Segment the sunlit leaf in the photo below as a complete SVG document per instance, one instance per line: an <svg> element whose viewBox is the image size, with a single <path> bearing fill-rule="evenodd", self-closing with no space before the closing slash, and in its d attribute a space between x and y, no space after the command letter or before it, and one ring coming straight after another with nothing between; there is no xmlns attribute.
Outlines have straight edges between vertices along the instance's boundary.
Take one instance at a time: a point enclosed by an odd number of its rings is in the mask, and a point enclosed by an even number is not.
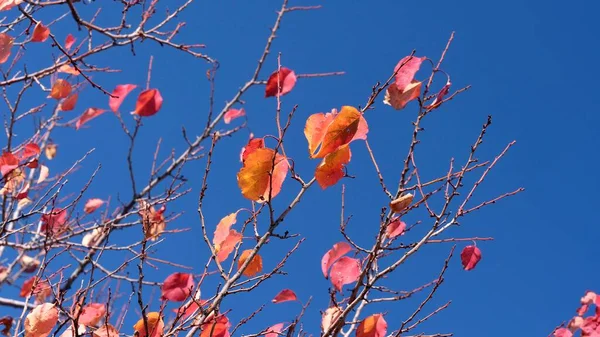
<svg viewBox="0 0 600 337"><path fill-rule="evenodd" d="M375 314L366 318L361 322L357 328L356 333L356 337L385 337L387 330L387 323L381 314Z"/></svg>
<svg viewBox="0 0 600 337"><path fill-rule="evenodd" d="M481 251L478 247L473 245L465 246L462 251L460 256L461 260L464 270L470 270L474 269L481 259L482 258Z"/></svg>
<svg viewBox="0 0 600 337"><path fill-rule="evenodd" d="M102 324L99 328L94 330L93 333L93 337L119 337L119 333L117 329L113 326L109 324Z"/></svg>
<svg viewBox="0 0 600 337"><path fill-rule="evenodd" d="M238 183L244 197L254 201L268 201L270 197L275 197L280 191L289 169L289 164L286 158L280 154L276 154L273 149L265 148L259 148L250 153L244 162L244 165L237 175Z"/></svg>
<svg viewBox="0 0 600 337"><path fill-rule="evenodd" d="M137 85L131 84L121 84L117 85L109 97L109 105L110 109L114 112L118 111L121 105L128 94L137 87Z"/></svg>
<svg viewBox="0 0 600 337"><path fill-rule="evenodd" d="M332 283L337 290L341 291L343 286L357 281L361 271L360 261L358 259L347 257L349 256L343 256L336 261L331 268L330 273L330 278Z"/></svg>
<svg viewBox="0 0 600 337"><path fill-rule="evenodd" d="M406 87L413 82L414 77L419 69L421 64L427 57L406 56L398 62L398 63L395 67L394 72L396 73L395 80L394 84L399 91L402 92L406 91Z"/></svg>
<svg viewBox="0 0 600 337"><path fill-rule="evenodd" d="M161 317L159 312L151 312L146 315L146 320L148 325L147 330L143 318L137 321L133 328L136 333L137 333L137 337L159 337L163 334L164 326L164 322ZM148 331L148 334L145 332Z"/></svg>
<svg viewBox="0 0 600 337"><path fill-rule="evenodd" d="M104 204L104 200L97 198L91 198L93 199L89 199L84 206L84 212L89 214L93 212Z"/></svg>
<svg viewBox="0 0 600 337"><path fill-rule="evenodd" d="M73 35L69 33L65 39L64 45L65 49L69 50L71 48L75 41L76 40Z"/></svg>
<svg viewBox="0 0 600 337"><path fill-rule="evenodd" d="M278 323L268 328L265 333L265 337L279 337L282 330L284 326L284 323Z"/></svg>
<svg viewBox="0 0 600 337"><path fill-rule="evenodd" d="M41 21L39 21L36 25L34 29L33 34L31 41L34 42L43 42L47 40L50 34L50 29L47 27L43 25Z"/></svg>
<svg viewBox="0 0 600 337"><path fill-rule="evenodd" d="M61 233L65 230L65 226L67 217L67 211L64 209L55 209L47 213L42 215L41 219L42 223L41 231L44 236L47 232L51 235L56 235Z"/></svg>
<svg viewBox="0 0 600 337"><path fill-rule="evenodd" d="M223 315L218 315L220 316L205 319L201 326L201 330L200 337L230 337L229 329L231 325L227 317Z"/></svg>
<svg viewBox="0 0 600 337"><path fill-rule="evenodd" d="M11 54L11 49L13 46L14 42L14 38L4 33L0 33L0 64L2 64L6 62L10 56Z"/></svg>
<svg viewBox="0 0 600 337"><path fill-rule="evenodd" d="M63 79L57 79L52 86L51 91L49 97L59 100L65 98L71 93L72 89L72 87L70 83Z"/></svg>
<svg viewBox="0 0 600 337"><path fill-rule="evenodd" d="M341 111L335 115L332 121L327 125L324 134L323 129L331 117L327 115L313 117L314 115L308 118L305 128L305 135L309 143L309 149L311 158L321 158L356 139L366 139L366 134L368 131L368 127L362 115L356 108L349 106L343 106ZM317 153L315 152L320 142L320 147Z"/></svg>
<svg viewBox="0 0 600 337"><path fill-rule="evenodd" d="M80 71L78 70L74 67L68 64L64 64L58 68L57 71L61 73L65 73L76 76L80 75Z"/></svg>
<svg viewBox="0 0 600 337"><path fill-rule="evenodd" d="M248 144L244 147L242 149L240 157L240 162L244 162L249 154L256 150L256 149L263 148L265 147L265 143L264 138L251 138L248 142Z"/></svg>
<svg viewBox="0 0 600 337"><path fill-rule="evenodd" d="M275 303L281 303L289 301L296 301L297 297L295 293L290 289L284 289L278 293L273 299L272 302Z"/></svg>
<svg viewBox="0 0 600 337"><path fill-rule="evenodd" d="M97 108L88 108L79 118L76 123L76 130L80 129L82 125L106 112L106 110Z"/></svg>
<svg viewBox="0 0 600 337"><path fill-rule="evenodd" d="M342 313L343 312L341 308L337 307L330 307L323 312L322 317L321 327L323 332L327 331L331 326L331 325Z"/></svg>
<svg viewBox="0 0 600 337"><path fill-rule="evenodd" d="M390 207L394 213L400 213L402 212L408 208L412 202L414 197L412 193L407 193L394 200L390 203Z"/></svg>
<svg viewBox="0 0 600 337"><path fill-rule="evenodd" d="M44 303L35 307L26 317L24 325L25 331L25 337L44 337L48 336L58 322L58 310L53 303Z"/></svg>
<svg viewBox="0 0 600 337"><path fill-rule="evenodd" d="M88 326L97 326L100 321L105 317L106 313L106 305L101 303L90 303L83 307L81 313L79 317L79 323Z"/></svg>
<svg viewBox="0 0 600 337"><path fill-rule="evenodd" d="M53 143L49 143L51 144L47 144L45 148L45 155L48 160L51 160L55 158L57 151L57 145Z"/></svg>
<svg viewBox="0 0 600 337"><path fill-rule="evenodd" d="M46 180L49 175L49 169L48 167L44 165L40 165L39 168L39 175L37 180L36 183L39 184Z"/></svg>
<svg viewBox="0 0 600 337"><path fill-rule="evenodd" d="M60 104L60 110L65 111L70 111L74 109L76 105L78 98L78 93L74 93L64 99Z"/></svg>
<svg viewBox="0 0 600 337"><path fill-rule="evenodd" d="M350 162L351 157L350 146L347 144L340 147L333 152L328 154L317 167L315 173L315 177L319 185L324 189L337 183L344 175L344 166Z"/></svg>
<svg viewBox="0 0 600 337"><path fill-rule="evenodd" d="M386 230L386 236L389 238L393 238L399 236L403 234L405 229L406 229L406 224L398 218L394 218L387 227Z"/></svg>
<svg viewBox="0 0 600 337"><path fill-rule="evenodd" d="M156 241L158 237L164 230L166 226L166 223L164 215L166 208L164 205L158 210L151 206L144 200L139 200L139 209L138 213L142 219L143 230L146 239L148 239L152 241Z"/></svg>
<svg viewBox="0 0 600 337"><path fill-rule="evenodd" d="M328 276L329 270L335 261L346 254L352 250L352 247L347 243L342 241L335 244L333 246L322 258L321 263L322 273L327 280Z"/></svg>
<svg viewBox="0 0 600 337"><path fill-rule="evenodd" d="M194 283L192 275L187 273L173 273L165 279L161 288L161 297L170 301L179 302L183 301L189 297L194 286Z"/></svg>
<svg viewBox="0 0 600 337"><path fill-rule="evenodd" d="M151 116L157 113L161 108L163 103L163 99L158 89L150 89L144 91L140 93L137 100L136 105L135 111L132 113L134 114L145 117Z"/></svg>
<svg viewBox="0 0 600 337"><path fill-rule="evenodd" d="M297 77L294 71L285 67L281 67L280 71L276 71L271 74L267 81L265 92L265 97L279 96L280 95L282 96L290 92L294 87L297 81Z"/></svg>
<svg viewBox="0 0 600 337"><path fill-rule="evenodd" d="M228 124L233 120L240 117L245 116L245 109L243 108L239 108L241 109L229 109L225 114L223 118L225 124Z"/></svg>
<svg viewBox="0 0 600 337"><path fill-rule="evenodd" d="M262 271L262 257L257 253L252 259L245 270L243 272L243 276L251 277ZM249 257L253 251L250 249L242 252L239 259L238 264L238 271Z"/></svg>

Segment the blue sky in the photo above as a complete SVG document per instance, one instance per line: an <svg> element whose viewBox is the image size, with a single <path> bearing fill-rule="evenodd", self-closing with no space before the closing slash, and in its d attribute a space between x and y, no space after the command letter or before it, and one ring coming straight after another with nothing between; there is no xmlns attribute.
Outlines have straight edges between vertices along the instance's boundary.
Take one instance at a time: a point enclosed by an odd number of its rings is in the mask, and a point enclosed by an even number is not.
<svg viewBox="0 0 600 337"><path fill-rule="evenodd" d="M495 118L478 156L483 160L492 159L512 140L518 141L478 190L474 203L523 186L527 191L467 217L449 236L493 236L495 241L478 243L484 258L473 272L463 271L456 253L443 286L432 303L439 305L452 299L451 307L423 326L424 333L453 332L457 336L504 336L508 330L525 336L546 335L559 323L571 317L585 289L600 290L593 280L600 275L590 265L599 231L594 216L598 187L596 152L600 141L597 131L599 104L594 98L599 70L594 65L598 56L596 15L600 7L595 1L575 1L568 5L560 2L507 0L501 3L469 0L459 2L437 1L326 1L320 10L287 14L261 76L264 80L277 65L275 53L282 52L282 64L300 73L346 71L345 76L314 79L300 79L295 89L283 98L284 112L299 104L285 147L303 176L309 177L318 161L309 159L302 131L308 115L347 105L365 105L373 83L387 79L398 61L416 48L416 54L437 60L452 30L457 34L442 68L451 75L454 89L470 84L473 88L428 117L417 156L425 176L433 178L444 173L451 157L463 163L488 113ZM207 63L145 41L132 57L128 49L115 50L95 59L96 64L122 68L122 73L97 76L109 89L124 82L144 85L149 54L155 55L151 86L160 89L165 101L159 114L145 120L136 158L140 182L145 181L157 138L163 137L162 156L172 149L182 150L181 125L185 125L190 136L202 132L208 104ZM250 2L236 1L196 2L180 17L187 22L179 41L207 44L206 53L220 61L215 99L218 110L250 78L280 4L276 1ZM281 288L292 288L304 302L313 295L313 302L304 322L308 332L318 334L319 312L327 307L329 283L320 274L320 258L334 243L343 240L339 233L339 207L341 183L326 190L312 189L284 223L284 228L308 238L286 268L288 276L279 276L254 293L224 303L234 321L247 315L258 305L268 302ZM97 181L91 186L87 197L129 197L125 138L116 119L108 113L89 123L89 129L61 131L52 137L60 146L60 159L51 170L66 168L93 146L96 150L69 184L75 191L100 162L103 166ZM381 97L367 116L370 128L369 139L388 185L395 185L408 146L417 104L399 112L381 104ZM347 213L354 215L349 231L367 245L375 233L380 209L386 202L363 144L352 144L353 158L348 170L358 179L346 180ZM246 130L218 145L205 206L208 225L215 226L221 217L248 205L238 190L235 177L239 167L239 152L249 136ZM192 228L191 234L180 234L165 241L159 254L197 269L205 262L207 252L199 235L196 205L204 163L191 163L185 171L192 189L190 195L169 206L169 211L184 212L169 228ZM401 289L408 289L435 278L451 245L425 248L387 281ZM252 89L245 98L249 124L254 135L274 134L275 99L263 99L263 89ZM283 321L290 321L300 308L294 302L267 307L252 325L261 328ZM390 329L396 328L418 302L411 301L384 308ZM87 88L72 116L89 106L107 106L107 98ZM274 266L289 243L272 243L264 252L266 266ZM288 181L275 204L281 209L295 194L297 185ZM166 268L148 276L159 281L174 270ZM124 110L133 109L134 99L125 101ZM64 35L75 30L73 25L63 25ZM291 1L295 5L313 5L319 2ZM416 78L423 79L429 68L425 65Z"/></svg>

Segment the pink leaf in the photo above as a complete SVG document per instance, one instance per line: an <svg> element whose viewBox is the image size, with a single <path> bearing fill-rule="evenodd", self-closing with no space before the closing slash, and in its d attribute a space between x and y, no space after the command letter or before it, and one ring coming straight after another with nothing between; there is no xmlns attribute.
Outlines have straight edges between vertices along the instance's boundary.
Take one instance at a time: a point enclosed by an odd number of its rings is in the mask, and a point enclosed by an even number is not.
<svg viewBox="0 0 600 337"><path fill-rule="evenodd" d="M276 295L272 301L274 303L281 303L289 301L294 301L298 300L296 295L292 290L288 289L284 289Z"/></svg>
<svg viewBox="0 0 600 337"><path fill-rule="evenodd" d="M65 209L56 209L48 213L41 216L42 225L41 229L42 233L47 234L45 233L56 234L62 232L66 223L67 213Z"/></svg>
<svg viewBox="0 0 600 337"><path fill-rule="evenodd" d="M26 317L24 326L25 330L25 337L45 337L49 335L58 321L58 310L53 303L44 303L35 307Z"/></svg>
<svg viewBox="0 0 600 337"><path fill-rule="evenodd" d="M330 275L331 281L335 288L339 291L341 291L343 286L357 281L359 276L361 272L361 268L360 261L356 259L345 256L343 256L335 262L331 268Z"/></svg>
<svg viewBox="0 0 600 337"><path fill-rule="evenodd" d="M192 301L184 305L177 309L173 309L173 313L174 312L183 319L185 319L191 315L203 305L208 302L205 300L195 300L197 301Z"/></svg>
<svg viewBox="0 0 600 337"><path fill-rule="evenodd" d="M104 200L97 198L92 198L87 201L84 207L84 212L89 214L93 212L104 204Z"/></svg>
<svg viewBox="0 0 600 337"><path fill-rule="evenodd" d="M96 108L89 108L81 115L76 123L76 129L78 130L82 125L104 113L107 110Z"/></svg>
<svg viewBox="0 0 600 337"><path fill-rule="evenodd" d="M66 38L65 39L64 45L67 50L69 50L71 48L74 43L76 39L74 38L72 34L68 34Z"/></svg>
<svg viewBox="0 0 600 337"><path fill-rule="evenodd" d="M241 233L239 233L235 230L230 230L229 234L226 238L221 244L217 254L217 261L221 262L225 261L235 248L236 245L241 242L243 237Z"/></svg>
<svg viewBox="0 0 600 337"><path fill-rule="evenodd" d="M41 21L39 21L35 26L31 40L33 42L43 42L47 40L50 34L50 29L46 26L43 25Z"/></svg>
<svg viewBox="0 0 600 337"><path fill-rule="evenodd" d="M436 97L433 102L429 105L427 107L428 110L430 110L438 107L441 103L446 95L448 94L451 84L449 78L446 84L438 93Z"/></svg>
<svg viewBox="0 0 600 337"><path fill-rule="evenodd" d="M88 326L96 326L106 314L106 306L101 303L90 303L83 308L80 316L78 322L81 324Z"/></svg>
<svg viewBox="0 0 600 337"><path fill-rule="evenodd" d="M148 117L153 115L157 113L161 108L163 103L163 99L158 89L149 89L140 93L136 102L136 106L135 111L131 114L136 114L143 117Z"/></svg>
<svg viewBox="0 0 600 337"><path fill-rule="evenodd" d="M183 301L190 296L192 290L194 286L194 282L191 274L183 273L173 273L166 278L164 282L161 290L161 294L162 298L172 301L177 302Z"/></svg>
<svg viewBox="0 0 600 337"><path fill-rule="evenodd" d="M276 324L267 329L266 334L265 332L265 337L278 337L279 335L279 334L283 328L284 324L283 323L280 323Z"/></svg>
<svg viewBox="0 0 600 337"><path fill-rule="evenodd" d="M396 86L402 93L405 89L413 80L416 73L419 69L421 64L427 57L406 56L398 62L394 70L396 74L395 81Z"/></svg>
<svg viewBox="0 0 600 337"><path fill-rule="evenodd" d="M112 111L116 113L119 109L120 105L121 105L128 94L138 86L131 84L121 84L116 86L112 93L112 96L109 97L109 106Z"/></svg>
<svg viewBox="0 0 600 337"><path fill-rule="evenodd" d="M572 337L573 335L573 334L569 329L565 328L559 328L554 332L554 336L557 337Z"/></svg>
<svg viewBox="0 0 600 337"><path fill-rule="evenodd" d="M226 112L224 116L224 120L225 124L228 124L233 120L240 117L245 116L245 109L243 108L239 109L230 109Z"/></svg>
<svg viewBox="0 0 600 337"><path fill-rule="evenodd" d="M403 109L409 102L419 97L422 83L417 81L413 81L407 86L402 90L398 89L395 85L390 85L387 89L384 98L383 102L384 104L392 106L394 109L399 110Z"/></svg>
<svg viewBox="0 0 600 337"><path fill-rule="evenodd" d="M386 234L389 239L402 235L404 231L406 228L406 224L398 218L395 218L388 226L386 229Z"/></svg>
<svg viewBox="0 0 600 337"><path fill-rule="evenodd" d="M0 158L0 172L4 178L8 173L9 173L18 167L19 163L19 162L18 158L11 153L9 152L3 152L2 156Z"/></svg>
<svg viewBox="0 0 600 337"><path fill-rule="evenodd" d="M232 225L236 223L237 216L237 212L228 215L222 218L216 227L213 238L213 243L215 246L219 245L226 239L229 234L230 229Z"/></svg>
<svg viewBox="0 0 600 337"><path fill-rule="evenodd" d="M237 244L241 241L242 235L236 231L231 229L231 227L236 221L237 212L228 215L222 218L216 228L214 233L213 242L217 256L217 261L222 262L227 259L227 258L234 249Z"/></svg>
<svg viewBox="0 0 600 337"><path fill-rule="evenodd" d="M281 67L280 71L276 71L272 73L267 81L265 92L265 97L279 96L280 95L282 96L290 92L294 87L297 81L297 77L293 70L283 67ZM278 89L278 83L280 84Z"/></svg>
<svg viewBox="0 0 600 337"><path fill-rule="evenodd" d="M29 143L24 146L21 156L20 154L21 160L36 156L41 152L40 148L37 144L33 143Z"/></svg>
<svg viewBox="0 0 600 337"><path fill-rule="evenodd" d="M341 242L334 244L333 248L332 248L322 257L321 264L323 275L327 279L328 272L334 262L341 257L352 250L351 246L345 242Z"/></svg>
<svg viewBox="0 0 600 337"><path fill-rule="evenodd" d="M464 248L461 253L461 259L464 270L470 270L474 269L477 264L481 259L481 252L479 248L473 245L471 245Z"/></svg>

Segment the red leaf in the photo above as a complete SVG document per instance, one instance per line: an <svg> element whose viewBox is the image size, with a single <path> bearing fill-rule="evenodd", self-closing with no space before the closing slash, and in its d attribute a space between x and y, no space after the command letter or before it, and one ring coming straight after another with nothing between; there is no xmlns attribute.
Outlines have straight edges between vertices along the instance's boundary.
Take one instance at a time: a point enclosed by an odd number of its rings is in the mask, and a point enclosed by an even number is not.
<svg viewBox="0 0 600 337"><path fill-rule="evenodd" d="M11 51L12 46L13 48L14 39L8 35L3 33L0 33L0 64L5 63L8 59L10 57Z"/></svg>
<svg viewBox="0 0 600 337"><path fill-rule="evenodd" d="M24 146L24 147L22 152L20 156L22 160L35 156L39 155L41 152L40 146L34 143L29 143Z"/></svg>
<svg viewBox="0 0 600 337"><path fill-rule="evenodd" d="M50 32L49 28L43 25L41 21L39 21L36 25L34 29L33 35L31 41L34 42L42 42L46 41L49 36Z"/></svg>
<svg viewBox="0 0 600 337"><path fill-rule="evenodd" d="M461 259L464 270L470 270L474 269L477 264L481 259L481 252L479 248L473 245L464 247L461 253Z"/></svg>
<svg viewBox="0 0 600 337"><path fill-rule="evenodd" d="M281 66L280 72L276 71L272 73L267 81L265 93L265 97L279 96L280 95L282 96L290 92L294 87L296 83L297 79L296 74L290 69ZM278 83L280 84L278 89Z"/></svg>
<svg viewBox="0 0 600 337"><path fill-rule="evenodd" d="M64 43L64 47L68 50L71 48L74 43L76 39L74 38L72 34L68 34L66 38Z"/></svg>
<svg viewBox="0 0 600 337"><path fill-rule="evenodd" d="M322 189L324 189L337 183L344 175L344 168L350 161L351 157L350 146L347 144L340 147L333 152L326 155L322 161L317 167L315 173L315 177Z"/></svg>
<svg viewBox="0 0 600 337"><path fill-rule="evenodd" d="M132 113L145 117L151 116L157 113L162 107L163 99L158 89L150 89L144 91L140 93L137 100L136 105L135 111Z"/></svg>
<svg viewBox="0 0 600 337"><path fill-rule="evenodd" d="M55 209L49 213L43 214L41 218L42 224L41 231L45 234L49 232L51 234L57 234L63 231L66 221L67 213L65 209Z"/></svg>
<svg viewBox="0 0 600 337"><path fill-rule="evenodd" d="M95 118L104 113L107 110L96 108L88 108L80 117L76 123L76 129L78 130L82 125Z"/></svg>
<svg viewBox="0 0 600 337"><path fill-rule="evenodd" d="M78 99L78 95L79 94L75 93L65 98L60 104L60 110L65 111L70 111L74 109L76 105Z"/></svg>
<svg viewBox="0 0 600 337"><path fill-rule="evenodd" d="M109 98L109 106L112 111L116 113L119 109L120 106L128 94L138 86L131 84L123 84L121 85L117 85L113 91L111 96Z"/></svg>
<svg viewBox="0 0 600 337"><path fill-rule="evenodd" d="M39 299L40 302L44 302L45 298L51 295L52 291L49 284L45 281L41 280L36 276L32 276L32 277L25 281L21 287L19 295L22 297L26 297L32 295ZM35 288L33 287L35 282Z"/></svg>
<svg viewBox="0 0 600 337"><path fill-rule="evenodd" d="M106 305L99 303L90 303L83 308L79 317L78 323L88 326L96 326L106 314Z"/></svg>
<svg viewBox="0 0 600 337"><path fill-rule="evenodd" d="M296 295L292 290L288 289L283 289L281 292L276 295L272 301L274 303L281 303L289 301L294 301L298 300Z"/></svg>
<svg viewBox="0 0 600 337"><path fill-rule="evenodd" d="M220 315L215 318L209 320L205 319L203 324L201 326L201 332L200 337L229 337L230 335L229 331L230 325L229 321L226 316Z"/></svg>
<svg viewBox="0 0 600 337"><path fill-rule="evenodd" d="M444 97L448 94L451 84L449 78L446 84L438 93L436 97L433 102L429 105L427 107L428 111L438 107L442 102Z"/></svg>
<svg viewBox="0 0 600 337"><path fill-rule="evenodd" d="M387 330L387 323L381 314L376 314L368 317L363 320L359 325L356 331L356 337L385 337Z"/></svg>
<svg viewBox="0 0 600 337"><path fill-rule="evenodd" d="M388 226L386 229L386 234L389 239L399 236L403 234L405 229L406 229L406 224L398 218L395 218Z"/></svg>
<svg viewBox="0 0 600 337"><path fill-rule="evenodd" d="M9 173L18 167L19 163L19 162L18 158L11 153L9 152L3 152L2 156L0 158L0 172L4 178L8 173Z"/></svg>
<svg viewBox="0 0 600 337"><path fill-rule="evenodd" d="M245 116L245 109L243 108L239 109L230 109L226 112L224 116L224 120L225 124L228 124L233 120L240 117Z"/></svg>
<svg viewBox="0 0 600 337"><path fill-rule="evenodd" d="M414 77L416 73L419 69L421 64L427 57L406 56L398 62L394 70L396 74L395 81L396 86L401 92L405 91L406 87L413 82Z"/></svg>
<svg viewBox="0 0 600 337"><path fill-rule="evenodd" d="M285 323L278 323L268 328L265 334L265 337L276 337L280 336L280 332L282 331L284 324Z"/></svg>
<svg viewBox="0 0 600 337"><path fill-rule="evenodd" d="M334 244L332 248L322 257L321 264L323 274L326 279L328 278L328 274L329 270L334 262L338 259L352 250L351 246L345 242L340 242L335 244Z"/></svg>
<svg viewBox="0 0 600 337"><path fill-rule="evenodd" d="M104 200L97 198L92 198L87 201L84 207L84 212L89 214L93 212L104 204Z"/></svg>
<svg viewBox="0 0 600 337"><path fill-rule="evenodd" d="M246 146L242 148L240 162L244 162L249 154L253 152L257 149L265 147L265 143L264 138L251 138Z"/></svg>
<svg viewBox="0 0 600 337"><path fill-rule="evenodd" d="M24 325L25 333L24 337L45 337L49 335L58 322L59 312L55 305L50 303L44 303L35 307L26 317Z"/></svg>
<svg viewBox="0 0 600 337"><path fill-rule="evenodd" d="M343 256L335 262L331 268L330 273L331 282L338 291L341 291L343 286L357 281L359 276L361 272L361 268L360 261L356 259L345 256Z"/></svg>
<svg viewBox="0 0 600 337"><path fill-rule="evenodd" d="M166 278L161 289L162 293L161 294L162 298L172 301L177 302L183 301L190 296L192 290L194 286L194 282L191 274L183 273L173 273Z"/></svg>
<svg viewBox="0 0 600 337"><path fill-rule="evenodd" d="M217 261L221 262L225 261L235 248L236 245L242 241L243 235L232 229L229 233L225 240L221 242L220 246L217 253Z"/></svg>

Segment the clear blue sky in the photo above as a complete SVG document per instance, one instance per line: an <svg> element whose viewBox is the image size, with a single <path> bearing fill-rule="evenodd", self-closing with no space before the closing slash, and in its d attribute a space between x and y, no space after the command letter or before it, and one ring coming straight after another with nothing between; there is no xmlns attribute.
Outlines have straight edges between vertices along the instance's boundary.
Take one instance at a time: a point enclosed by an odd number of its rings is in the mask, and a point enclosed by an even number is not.
<svg viewBox="0 0 600 337"><path fill-rule="evenodd" d="M275 54L282 51L282 64L301 73L346 71L346 76L317 79L300 79L295 89L283 99L285 111L300 104L285 148L294 157L301 173L308 177L318 162L308 158L302 130L307 116L345 105L364 105L374 82L386 80L398 60L416 48L418 55L437 59L452 30L457 34L442 69L451 74L455 89L470 83L473 88L427 119L418 158L427 176L444 174L451 156L463 162L488 113L495 117L479 158L492 159L510 140L518 141L477 192L477 201L523 186L526 192L466 218L452 236L493 236L495 241L479 243L484 258L473 272L462 271L457 253L433 304L453 300L450 307L416 333L453 332L457 336L503 336L508 332L526 336L543 336L572 315L585 289L600 289L596 279L600 274L590 267L599 231L593 215L599 186L596 154L600 141L597 131L600 105L594 98L600 73L594 65L600 54L597 42L599 3L592 1L561 2L512 0L497 2L467 0L463 1L325 1L322 10L287 14L261 79L276 68ZM159 114L145 120L141 138L148 144L138 148L137 161L140 182L144 182L158 136L164 138L163 156L171 148L182 149L181 125L192 135L203 130L208 103L207 65L202 61L147 42L137 48L138 57L132 58L126 48L95 59L96 64L123 68L123 73L97 77L110 88L123 82L144 85L149 54L155 55L151 86L161 89L165 102ZM251 75L280 5L279 1L197 1L181 18L187 22L179 40L207 44L206 53L220 61L215 100L219 109ZM282 288L291 287L303 301L313 296L312 308L304 321L307 331L318 335L319 312L327 307L329 282L320 275L320 258L334 242L342 241L338 231L341 183L325 191L313 189L285 222L284 229L300 233L308 239L286 268L290 275L275 278L250 296L239 296L242 302L226 301L222 307L235 309L230 316L234 322L269 300ZM63 131L52 138L60 145L60 163L52 163L54 172L70 164L93 146L97 150L70 184L75 189L100 162L103 166L97 182L93 184L87 197L130 196L126 166L126 140L116 119L108 113L89 123L89 129ZM404 111L395 111L378 100L376 107L367 117L370 127L369 138L389 185L395 185L406 152L417 106L413 103ZM374 235L381 206L386 203L363 144L355 143L349 171L358 178L347 183L347 212L353 214L350 231L366 243ZM239 168L238 155L248 136L247 130L219 144L206 201L207 221L211 228L226 214L248 205L238 190L235 175ZM166 241L159 254L199 269L207 254L199 234L196 204L204 163L192 163L184 172L191 180L192 194L169 207L169 211L185 211L169 228L193 228L192 234L180 234ZM451 245L426 248L389 280L395 287L409 289L436 276ZM263 88L252 90L245 99L250 128L258 136L274 133L275 99L263 99ZM252 324L259 328L291 320L300 308L294 302L269 307ZM385 308L390 329L396 328L416 301ZM88 106L107 106L107 98L86 88L74 116ZM284 245L275 242L264 251L266 267L279 261ZM286 182L278 204L281 209L298 185ZM160 280L173 270L167 269L148 277ZM290 1L297 5L312 5L316 2ZM122 107L133 109L131 97Z"/></svg>

